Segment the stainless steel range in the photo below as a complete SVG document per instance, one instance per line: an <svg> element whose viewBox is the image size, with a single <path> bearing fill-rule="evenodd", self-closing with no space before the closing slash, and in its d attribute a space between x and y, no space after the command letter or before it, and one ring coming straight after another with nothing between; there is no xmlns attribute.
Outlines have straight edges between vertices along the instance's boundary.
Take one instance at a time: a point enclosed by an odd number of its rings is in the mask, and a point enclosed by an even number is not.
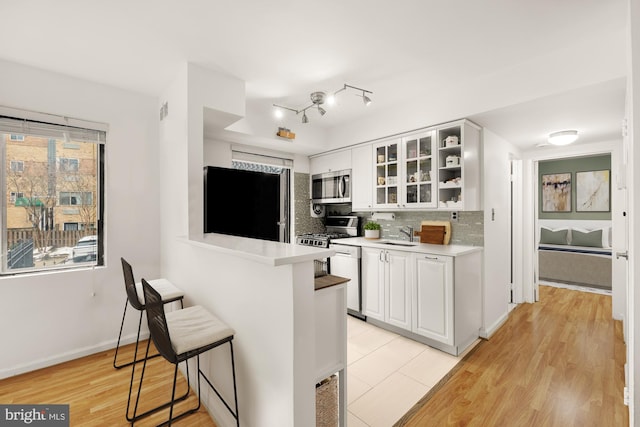
<svg viewBox="0 0 640 427"><path fill-rule="evenodd" d="M359 218L356 216L328 216L326 219L326 233L312 233L299 235L295 238L297 244L322 248L328 248L330 244L331 239L334 239L358 236L358 224Z"/></svg>
<svg viewBox="0 0 640 427"><path fill-rule="evenodd" d="M334 243L330 241L337 239L358 236L358 226L359 218L355 216L328 216L326 220L327 233L307 234L297 236L296 240L297 244L322 248L334 248L337 254L329 259L315 260L315 275L319 276L329 273L352 279L347 283L347 305L349 314L364 319L362 306L361 271L361 247Z"/></svg>

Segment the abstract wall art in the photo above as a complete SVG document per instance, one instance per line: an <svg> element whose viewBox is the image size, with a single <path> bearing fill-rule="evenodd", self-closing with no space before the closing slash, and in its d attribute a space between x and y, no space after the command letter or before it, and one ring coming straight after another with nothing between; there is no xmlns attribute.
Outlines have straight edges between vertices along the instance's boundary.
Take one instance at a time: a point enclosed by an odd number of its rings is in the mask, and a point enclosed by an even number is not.
<svg viewBox="0 0 640 427"><path fill-rule="evenodd" d="M576 172L576 211L583 212L610 212L610 170L598 170L594 171Z"/></svg>
<svg viewBox="0 0 640 427"><path fill-rule="evenodd" d="M541 186L542 184L542 212L571 212L571 173L559 173L557 174L552 174L542 175Z"/></svg>

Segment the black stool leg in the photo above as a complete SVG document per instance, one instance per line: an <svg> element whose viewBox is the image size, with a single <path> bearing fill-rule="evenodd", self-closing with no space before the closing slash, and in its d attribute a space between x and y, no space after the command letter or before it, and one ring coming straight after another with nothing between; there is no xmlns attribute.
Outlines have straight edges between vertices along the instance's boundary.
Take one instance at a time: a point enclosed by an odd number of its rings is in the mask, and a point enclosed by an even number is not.
<svg viewBox="0 0 640 427"><path fill-rule="evenodd" d="M133 363L130 384L126 415L126 419L132 423L144 417L173 405L174 402L178 402L186 399L190 392L190 382L188 362L186 367L187 375L187 388L185 394L176 399L175 398L176 379L174 377L174 388L171 401L167 402L138 415L137 411L139 403L142 386L147 360L160 355L159 353L150 357L148 355L152 338L149 338L144 358L138 361L143 361L143 365L135 404L133 414L132 416L129 415L132 389L135 373L135 367L136 363ZM176 376L177 374L177 370L178 364L176 364ZM142 321L142 311L141 313L140 322ZM136 354L137 352L137 343L136 345Z"/></svg>
<svg viewBox="0 0 640 427"><path fill-rule="evenodd" d="M113 364L114 368L119 369L125 367L130 366L136 362L140 361L142 359L137 359L137 353L139 338L141 329L142 311L140 315L140 320L137 333L136 344L136 348L133 359L133 361L118 365L117 366L116 362L119 346L121 340L121 336L125 319L128 302L128 297L125 303L125 307L121 324L117 345L114 356L114 360ZM158 353L148 357L153 358L160 356L160 354Z"/></svg>
<svg viewBox="0 0 640 427"><path fill-rule="evenodd" d="M116 362L118 352L122 333L128 305L128 297L125 301L124 311L123 313L120 330L118 337L117 344L114 356L113 364L114 368L118 369L123 367L127 365L117 365Z"/></svg>
<svg viewBox="0 0 640 427"><path fill-rule="evenodd" d="M239 420L238 402L237 391L236 380L234 354L232 341L229 341L231 358L232 367L233 383L234 388L235 410L235 414L232 413L236 419L237 423L237 427L240 427Z"/></svg>
<svg viewBox="0 0 640 427"><path fill-rule="evenodd" d="M203 376L203 377L227 409L236 420L237 422L237 426L239 427L239 418L238 407L237 390L235 368L234 356L233 351L232 341L229 340L231 354L232 366L232 370L234 389L235 413L220 393L208 378L200 371L198 358L198 374Z"/></svg>

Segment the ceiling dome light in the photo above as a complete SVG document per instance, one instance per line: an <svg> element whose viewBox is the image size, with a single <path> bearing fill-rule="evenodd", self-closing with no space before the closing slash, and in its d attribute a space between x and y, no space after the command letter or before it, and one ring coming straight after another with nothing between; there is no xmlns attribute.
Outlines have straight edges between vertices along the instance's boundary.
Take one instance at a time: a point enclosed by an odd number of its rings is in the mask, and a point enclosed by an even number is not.
<svg viewBox="0 0 640 427"><path fill-rule="evenodd" d="M566 145L570 144L574 142L578 139L578 130L567 130L551 133L548 138L548 142L553 145L557 145L559 146Z"/></svg>

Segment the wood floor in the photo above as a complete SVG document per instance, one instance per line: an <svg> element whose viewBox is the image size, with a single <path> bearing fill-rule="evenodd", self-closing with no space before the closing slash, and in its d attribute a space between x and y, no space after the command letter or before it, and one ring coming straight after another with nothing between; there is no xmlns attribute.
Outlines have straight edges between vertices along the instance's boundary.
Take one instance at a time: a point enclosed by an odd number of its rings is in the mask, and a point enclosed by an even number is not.
<svg viewBox="0 0 640 427"><path fill-rule="evenodd" d="M399 422L396 426L562 426L628 426L628 412L623 400L625 349L622 337L621 323L611 320L611 297L607 296L549 287L540 287L540 303L522 304L512 312L505 325L461 362L447 381L427 396ZM71 426L119 426L128 424L124 418L131 369L114 370L112 366L113 349L73 361L0 381L0 403L49 404L70 404ZM159 357L150 362L150 370L145 375L145 391L142 398L143 410L169 399L172 379L172 366ZM174 424L186 426L216 426L202 406L200 411ZM154 425L166 420L167 412L163 411L135 424L142 426ZM131 358L133 347L127 346L123 357ZM191 398L182 404L195 404ZM179 390L185 390L183 381Z"/></svg>
<svg viewBox="0 0 640 427"><path fill-rule="evenodd" d="M483 341L477 349L461 362L448 380L433 395L428 395L395 426L581 426L628 426L628 412L623 400L625 350L621 322L611 320L611 296L540 286L540 303L521 305L512 312L507 322L487 341Z"/></svg>
<svg viewBox="0 0 640 427"><path fill-rule="evenodd" d="M9 378L0 381L0 404L70 404L70 426L124 426L129 425L125 418L131 370L129 366L116 371L112 365L114 351L110 350L51 367ZM149 360L145 374L140 406L141 412L170 400L173 377L173 365L167 362L161 356ZM172 424L177 426L212 427L216 426L202 405L199 411ZM154 426L168 420L168 408L140 420L135 426ZM192 392L189 398L175 406L174 411L182 412L183 408L197 406L197 400ZM118 360L132 360L134 345L129 345L120 350L118 354ZM186 389L186 380L181 376L176 395L182 395ZM134 385L138 385L139 375L136 376ZM203 381L202 387L208 387Z"/></svg>

